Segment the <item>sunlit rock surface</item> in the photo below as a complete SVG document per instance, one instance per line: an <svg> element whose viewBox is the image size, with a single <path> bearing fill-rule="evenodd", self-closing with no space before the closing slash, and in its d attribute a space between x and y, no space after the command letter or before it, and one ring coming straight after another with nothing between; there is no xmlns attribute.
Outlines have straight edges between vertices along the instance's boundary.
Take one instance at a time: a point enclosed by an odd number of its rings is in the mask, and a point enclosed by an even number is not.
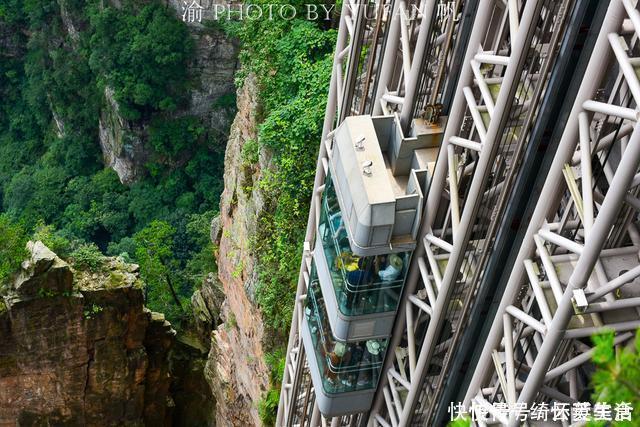
<svg viewBox="0 0 640 427"><path fill-rule="evenodd" d="M167 425L173 404L170 397L169 352L174 342L175 332L162 315L152 313L144 308L142 284L138 278L137 267L115 258L107 258L98 272L77 272L40 242L30 243L31 259L23 263L19 277L8 287L4 288L0 302L0 425Z"/></svg>

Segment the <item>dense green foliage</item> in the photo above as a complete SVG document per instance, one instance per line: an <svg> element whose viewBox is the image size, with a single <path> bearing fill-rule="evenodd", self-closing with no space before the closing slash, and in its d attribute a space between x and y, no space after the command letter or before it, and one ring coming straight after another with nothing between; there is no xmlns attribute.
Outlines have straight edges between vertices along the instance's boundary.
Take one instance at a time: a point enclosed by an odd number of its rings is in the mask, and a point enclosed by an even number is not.
<svg viewBox="0 0 640 427"><path fill-rule="evenodd" d="M19 268L20 264L27 256L26 246L27 236L25 232L21 226L13 223L6 215L0 215L0 287L11 275L15 271Z"/></svg>
<svg viewBox="0 0 640 427"><path fill-rule="evenodd" d="M276 388L271 388L266 394L266 395L258 404L258 409L260 418L264 426L270 426L275 425L278 405L279 405L279 390Z"/></svg>
<svg viewBox="0 0 640 427"><path fill-rule="evenodd" d="M243 148L242 159L244 163L256 163L259 149L265 150L273 154L276 167L256 183L265 195L267 206L259 220L258 234L255 238L254 248L257 258L258 284L256 296L270 335L266 345L274 351L266 358L272 370L272 389L266 393L259 405L260 416L265 426L274 424L283 369L284 353L282 348L286 343L291 320L310 200L332 66L332 55L335 44L336 31L322 28L322 22L312 22L301 18L289 20L246 20L227 25L227 29L240 39L242 70L237 79L240 84L249 73L257 76L262 117L257 141L248 141Z"/></svg>
<svg viewBox="0 0 640 427"><path fill-rule="evenodd" d="M147 303L152 306L159 306L166 307L172 311L164 313L169 317L175 317L174 310L181 310L185 302L177 293L174 285L173 272L177 268L177 263L173 256L171 243L174 239L176 230L167 223L160 221L152 221L147 227L134 235L134 239L137 248L135 254L141 268L141 273L147 283Z"/></svg>
<svg viewBox="0 0 640 427"><path fill-rule="evenodd" d="M123 116L129 119L138 119L141 115L159 110L173 110L177 107L179 94L184 92L187 77L185 64L193 44L184 25L179 20L168 18L166 10L156 3L152 3L141 8L137 14L127 14L113 8L108 8L92 14L91 19L93 33L90 39L91 52L89 62L91 68L99 73L100 86L108 85L113 88Z"/></svg>
<svg viewBox="0 0 640 427"><path fill-rule="evenodd" d="M258 183L271 204L261 219L255 248L259 259L260 283L257 296L266 321L271 328L285 333L289 327L300 260L303 236L305 230L318 150L331 70L332 54L335 43L335 31L322 29L317 23L298 18L290 20L247 20L229 25L230 31L242 41L241 60L244 67L238 77L239 83L249 72L257 76L262 115L257 146L272 152L277 166L274 173L269 174ZM257 161L255 141L250 141L242 160Z"/></svg>
<svg viewBox="0 0 640 427"><path fill-rule="evenodd" d="M472 423L470 418L466 416L463 416L451 421L446 425L449 427L471 427Z"/></svg>
<svg viewBox="0 0 640 427"><path fill-rule="evenodd" d="M636 334L634 346L630 348L615 348L614 343L615 333L610 331L594 336L593 341L595 345L593 360L597 368L591 379L593 388L592 402L606 402L613 407L617 404L624 403L630 404L633 409L632 416L632 421L617 421L614 425L627 426L637 426L640 416L637 412L640 408L640 329ZM588 425L599 426L608 425L603 421L591 421Z"/></svg>
<svg viewBox="0 0 640 427"><path fill-rule="evenodd" d="M26 233L34 233L60 255L89 262L97 250L110 255L123 254L134 262L141 253L140 241L133 238L155 221L163 221L174 230L166 244L173 254L170 264L180 299L188 298L207 272L214 269L211 244L202 238L218 205L221 192L225 139L198 118L181 114L180 109L187 106L190 81L187 70L194 47L185 24L158 0L140 2L125 0L118 9L100 0L67 0L63 3L76 31L68 31L62 18L60 2L53 0L1 0L0 5L0 25L8 31L2 32L9 45L0 54L0 209L11 223L22 224ZM104 168L98 139L99 119L111 108L105 97L105 88L112 90L120 115L134 124L123 137L125 151L130 138L143 139L148 157L142 177L132 185L122 185L114 171ZM183 314L173 298L155 297L151 291L150 309L170 313L171 321L179 321ZM169 289L154 278L149 279L150 286L170 295Z"/></svg>

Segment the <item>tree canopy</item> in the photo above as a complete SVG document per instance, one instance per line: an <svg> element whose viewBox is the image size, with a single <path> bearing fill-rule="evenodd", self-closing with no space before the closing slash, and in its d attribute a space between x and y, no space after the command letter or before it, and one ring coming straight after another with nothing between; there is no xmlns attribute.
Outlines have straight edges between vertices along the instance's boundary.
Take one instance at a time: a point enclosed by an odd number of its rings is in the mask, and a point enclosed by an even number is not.
<svg viewBox="0 0 640 427"><path fill-rule="evenodd" d="M223 184L224 136L201 118L188 114L189 91L195 84L188 72L194 45L186 25L174 12L159 0L140 2L123 0L119 8L98 0L66 0L63 6L56 0L8 0L0 4L0 19L7 30L7 49L0 52L0 213L4 214L3 227L23 230L25 236L34 234L62 256L79 256L90 262L93 250L109 255L122 255L135 263L143 245L133 237L160 221L175 231L165 242L175 253L166 265L171 267L179 300L187 299L208 273L215 270L210 243L194 236L206 233L211 219L216 213ZM112 107L104 94L107 87L117 103L117 111L130 125L124 126L123 149L127 151L129 138L138 138L144 145L146 160L140 177L135 183L123 186L114 170L105 168L99 138L99 119ZM150 263L150 280L168 293L167 286L154 275L156 265ZM64 7L77 32L73 35L60 15ZM9 256L2 264L3 276L16 263ZM187 225L204 215L197 233ZM182 314L178 309L166 316L175 323ZM164 305L151 303L158 312ZM231 109L231 104L213 107ZM157 301L164 301L164 295L157 295Z"/></svg>

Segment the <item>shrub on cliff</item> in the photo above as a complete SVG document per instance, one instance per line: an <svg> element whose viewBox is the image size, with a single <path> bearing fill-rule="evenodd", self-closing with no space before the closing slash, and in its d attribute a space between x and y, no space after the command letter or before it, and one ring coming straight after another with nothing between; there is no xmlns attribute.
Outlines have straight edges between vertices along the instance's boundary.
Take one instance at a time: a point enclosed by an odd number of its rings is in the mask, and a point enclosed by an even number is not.
<svg viewBox="0 0 640 427"><path fill-rule="evenodd" d="M20 266L21 262L27 258L29 254L26 248L27 236L21 225L12 222L7 215L0 215L0 288Z"/></svg>
<svg viewBox="0 0 640 427"><path fill-rule="evenodd" d="M98 271L104 263L104 256L95 244L82 244L70 254L70 258L72 259L73 265L77 268L94 272Z"/></svg>

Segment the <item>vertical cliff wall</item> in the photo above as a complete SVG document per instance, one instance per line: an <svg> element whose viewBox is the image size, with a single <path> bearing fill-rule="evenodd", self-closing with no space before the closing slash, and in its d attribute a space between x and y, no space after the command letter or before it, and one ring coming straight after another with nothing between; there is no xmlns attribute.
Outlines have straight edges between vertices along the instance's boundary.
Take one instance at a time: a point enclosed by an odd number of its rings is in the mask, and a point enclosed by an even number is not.
<svg viewBox="0 0 640 427"><path fill-rule="evenodd" d="M38 241L31 245L32 258L25 262L19 276L11 286L3 288L0 303L0 425L79 425L96 426L119 425L167 425L173 404L170 397L169 351L173 344L175 333L162 315L149 312L143 305L143 290L137 274L137 266L127 264L116 258L106 259L99 271L91 272L76 271Z"/></svg>
<svg viewBox="0 0 640 427"><path fill-rule="evenodd" d="M251 247L258 225L257 220L263 207L263 200L260 188L253 185L269 168L271 159L268 153L261 152L257 163L248 162L246 145L253 145L256 138L257 90L254 76L248 76L243 86L238 92L238 112L232 125L225 155L225 188L221 198L220 218L213 222L212 238L218 243L218 275L224 294L220 315L223 322L213 332L210 352L205 374L216 398L216 419L219 426L239 426L260 425L258 403L269 386L269 370L264 361L263 341L264 331L260 313L253 299L256 282L255 259Z"/></svg>

